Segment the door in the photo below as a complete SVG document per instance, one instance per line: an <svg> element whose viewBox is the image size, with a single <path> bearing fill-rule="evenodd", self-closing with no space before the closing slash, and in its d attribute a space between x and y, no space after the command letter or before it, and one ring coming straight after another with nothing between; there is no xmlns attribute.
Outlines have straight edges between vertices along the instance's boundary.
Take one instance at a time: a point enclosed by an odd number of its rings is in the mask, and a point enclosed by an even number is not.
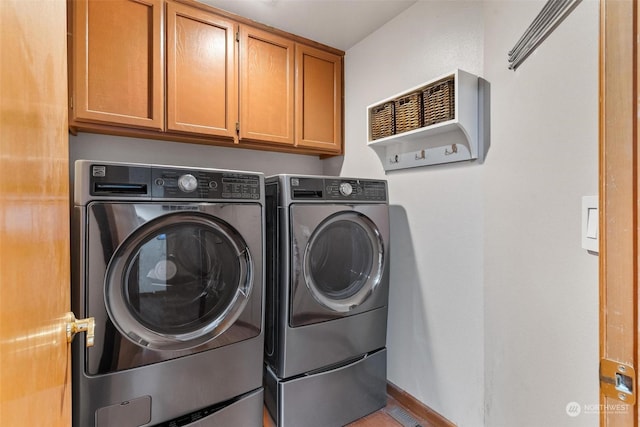
<svg viewBox="0 0 640 427"><path fill-rule="evenodd" d="M70 366L69 349L65 334L64 314L69 311L69 227L66 32L66 2L62 0L1 0L0 7L0 165L0 421L1 426L50 426L67 427L71 424Z"/></svg>
<svg viewBox="0 0 640 427"><path fill-rule="evenodd" d="M72 6L70 31L72 40L72 78L70 108L72 121L106 123L162 130L164 126L164 112L163 47L161 42L162 0L117 0L105 1L79 0L68 3Z"/></svg>
<svg viewBox="0 0 640 427"><path fill-rule="evenodd" d="M240 29L240 117L239 132L240 140L250 140L294 146L294 41L260 30L242 25Z"/></svg>
<svg viewBox="0 0 640 427"><path fill-rule="evenodd" d="M640 81L638 64L637 27L638 9L637 2L601 0L601 44L600 85L601 95L600 124L600 348L600 408L600 425L604 427L630 427L639 425L637 401L637 382L634 371L638 369L638 258L640 251L638 236L640 217L638 189L640 184L638 165L640 153L638 149L638 85Z"/></svg>
<svg viewBox="0 0 640 427"><path fill-rule="evenodd" d="M310 205L291 205L291 325L300 326L378 308L386 304L388 258L388 205L364 205L353 208L346 205Z"/></svg>
<svg viewBox="0 0 640 427"><path fill-rule="evenodd" d="M316 149L326 151L330 153L340 153L342 149L342 56L301 44L296 44L296 103L295 107L296 125L296 146Z"/></svg>
<svg viewBox="0 0 640 427"><path fill-rule="evenodd" d="M237 80L235 46L235 34L238 26L232 21L207 12L178 3L168 2L167 7L167 130L220 136L232 138L236 135L235 127L237 120Z"/></svg>

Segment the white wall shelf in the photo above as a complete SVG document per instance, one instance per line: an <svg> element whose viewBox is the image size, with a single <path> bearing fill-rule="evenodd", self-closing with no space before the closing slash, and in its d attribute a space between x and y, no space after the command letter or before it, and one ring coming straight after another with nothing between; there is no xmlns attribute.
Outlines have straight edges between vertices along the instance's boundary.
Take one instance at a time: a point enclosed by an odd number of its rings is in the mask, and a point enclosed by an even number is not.
<svg viewBox="0 0 640 427"><path fill-rule="evenodd" d="M368 146L376 151L386 171L478 159L482 162L485 154L483 132L481 120L483 100L480 91L480 79L476 76L459 69L451 72L376 103L367 107ZM434 83L452 76L454 77L454 119L373 140L371 134L371 109L377 106L420 90Z"/></svg>

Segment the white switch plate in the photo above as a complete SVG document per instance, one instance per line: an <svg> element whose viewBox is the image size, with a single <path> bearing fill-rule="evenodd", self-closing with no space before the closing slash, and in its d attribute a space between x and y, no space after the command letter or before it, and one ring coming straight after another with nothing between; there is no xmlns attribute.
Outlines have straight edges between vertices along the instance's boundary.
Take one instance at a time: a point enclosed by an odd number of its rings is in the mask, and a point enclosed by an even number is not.
<svg viewBox="0 0 640 427"><path fill-rule="evenodd" d="M599 253L599 221L598 200L598 196L583 196L582 199L582 248L594 253Z"/></svg>

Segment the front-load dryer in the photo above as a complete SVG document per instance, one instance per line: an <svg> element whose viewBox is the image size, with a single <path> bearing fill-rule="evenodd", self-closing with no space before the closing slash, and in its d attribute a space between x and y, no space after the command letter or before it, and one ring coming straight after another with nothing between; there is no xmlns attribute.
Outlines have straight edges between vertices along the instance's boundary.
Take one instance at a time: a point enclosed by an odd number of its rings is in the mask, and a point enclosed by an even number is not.
<svg viewBox="0 0 640 427"><path fill-rule="evenodd" d="M78 427L115 427L187 425L210 426L262 426L263 400L262 378L263 322L264 177L258 173L172 166L133 164L79 160L75 165L72 235L72 308L78 315L95 319L94 344L87 348L84 335L73 342L73 426Z"/></svg>
<svg viewBox="0 0 640 427"><path fill-rule="evenodd" d="M278 426L341 426L378 409L386 404L386 334L389 279L389 213L386 181L380 180L334 177L278 175L266 179L267 227L267 293L265 357L266 405Z"/></svg>

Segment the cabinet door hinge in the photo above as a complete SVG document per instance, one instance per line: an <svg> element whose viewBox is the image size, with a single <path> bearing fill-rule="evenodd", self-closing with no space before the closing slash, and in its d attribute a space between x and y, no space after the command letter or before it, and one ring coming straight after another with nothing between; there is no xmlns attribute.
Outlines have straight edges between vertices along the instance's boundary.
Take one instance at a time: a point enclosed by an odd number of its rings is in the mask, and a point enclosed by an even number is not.
<svg viewBox="0 0 640 427"><path fill-rule="evenodd" d="M237 133L239 133L240 129L240 125L239 122L236 122L235 128Z"/></svg>
<svg viewBox="0 0 640 427"><path fill-rule="evenodd" d="M239 32L238 30L235 34L236 43L237 42L241 41L240 40Z"/></svg>
<svg viewBox="0 0 640 427"><path fill-rule="evenodd" d="M633 406L636 400L636 379L635 370L632 366L608 359L601 359L600 364L600 387L603 395L607 397L619 400Z"/></svg>
<svg viewBox="0 0 640 427"><path fill-rule="evenodd" d="M72 111L74 107L73 98L71 95L69 102L70 104L70 109L72 109Z"/></svg>

